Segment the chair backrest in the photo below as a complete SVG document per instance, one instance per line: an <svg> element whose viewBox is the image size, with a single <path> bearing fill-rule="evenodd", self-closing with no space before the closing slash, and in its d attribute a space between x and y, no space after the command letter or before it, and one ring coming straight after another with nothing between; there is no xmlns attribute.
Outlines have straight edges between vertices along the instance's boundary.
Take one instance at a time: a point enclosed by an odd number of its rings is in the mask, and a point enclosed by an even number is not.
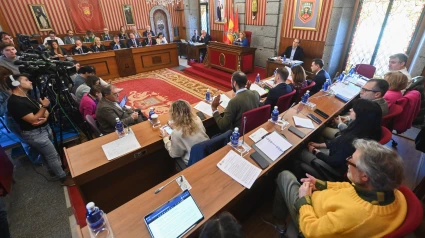
<svg viewBox="0 0 425 238"><path fill-rule="evenodd" d="M301 89L299 95L298 94L295 102L298 103L300 101L301 101L302 96L306 93L307 90L312 90L310 89L316 85L317 84L313 81L306 87Z"/></svg>
<svg viewBox="0 0 425 238"><path fill-rule="evenodd" d="M384 145L388 143L392 138L392 132L385 127L383 126L381 126L382 133L381 138L379 142L382 145Z"/></svg>
<svg viewBox="0 0 425 238"><path fill-rule="evenodd" d="M392 128L398 132L396 133L402 133L404 132L411 127L414 120L418 114L420 110L421 102L421 95L418 91L414 90L411 91L407 91L403 96L403 97L397 100L396 103L397 104L403 108L403 113L398 116L397 115L394 119L394 128Z"/></svg>
<svg viewBox="0 0 425 238"><path fill-rule="evenodd" d="M389 109L389 111L387 115L382 118L382 120L381 125L387 128L391 131L392 131L394 118L401 114L403 112L403 108L400 106L396 104L393 104Z"/></svg>
<svg viewBox="0 0 425 238"><path fill-rule="evenodd" d="M246 31L244 32L247 39L248 39L249 45L250 46L251 46L251 42L252 32L250 31Z"/></svg>
<svg viewBox="0 0 425 238"><path fill-rule="evenodd" d="M279 98L276 104L278 107L279 112L283 112L287 110L289 108L294 96L296 92L296 90L293 90L293 91L280 97ZM271 110L273 110L272 107Z"/></svg>
<svg viewBox="0 0 425 238"><path fill-rule="evenodd" d="M5 192L10 193L13 179L13 175L14 167L7 155L3 147L0 146L0 187L2 187L7 191Z"/></svg>
<svg viewBox="0 0 425 238"><path fill-rule="evenodd" d="M188 163L188 167L199 161L218 150L225 146L230 140L230 137L233 131L229 130L213 137L209 140L202 142L199 143L192 146L190 154Z"/></svg>
<svg viewBox="0 0 425 238"><path fill-rule="evenodd" d="M357 64L355 68L355 71L359 74L365 77L369 78L373 78L374 74L377 68L372 65L366 64Z"/></svg>
<svg viewBox="0 0 425 238"><path fill-rule="evenodd" d="M96 122L91 115L86 115L86 120L89 125L89 126L97 138L98 137L103 136L103 135L98 128Z"/></svg>
<svg viewBox="0 0 425 238"><path fill-rule="evenodd" d="M259 107L248 111L242 114L242 118L239 132L240 132L241 137L244 133L243 129L244 127L244 117L246 117L247 118L245 128L245 133L247 133L252 130L266 122L270 118L270 114L271 106L269 105L264 105L266 106Z"/></svg>
<svg viewBox="0 0 425 238"><path fill-rule="evenodd" d="M386 238L395 237L403 237L413 232L419 225L422 221L423 215L423 208L420 201L412 191L408 188L404 186L400 186L398 189L404 196L406 200L407 204L407 212L406 217L403 223L396 230L385 236Z"/></svg>

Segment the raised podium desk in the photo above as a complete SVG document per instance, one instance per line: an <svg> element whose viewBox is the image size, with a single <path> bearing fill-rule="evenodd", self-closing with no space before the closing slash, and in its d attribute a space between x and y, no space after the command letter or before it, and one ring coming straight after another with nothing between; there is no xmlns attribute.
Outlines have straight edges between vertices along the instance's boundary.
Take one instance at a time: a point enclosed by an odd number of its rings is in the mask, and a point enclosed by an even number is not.
<svg viewBox="0 0 425 238"><path fill-rule="evenodd" d="M254 71L254 67L255 55L256 48L248 47L244 47L235 45L231 45L218 42L210 42L207 48L208 52L208 62L207 66L219 69L227 72L232 73L236 71L241 71L245 73L250 73Z"/></svg>

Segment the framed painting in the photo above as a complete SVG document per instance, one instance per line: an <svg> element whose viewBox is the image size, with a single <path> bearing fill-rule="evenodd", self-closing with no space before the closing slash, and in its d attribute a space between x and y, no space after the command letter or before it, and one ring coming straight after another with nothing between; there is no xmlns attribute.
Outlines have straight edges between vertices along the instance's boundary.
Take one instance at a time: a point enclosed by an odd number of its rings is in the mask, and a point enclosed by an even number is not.
<svg viewBox="0 0 425 238"><path fill-rule="evenodd" d="M126 24L127 25L135 25L133 10L133 8L131 4L123 4L122 7L123 7L123 11Z"/></svg>
<svg viewBox="0 0 425 238"><path fill-rule="evenodd" d="M225 0L214 0L215 7L214 10L214 21L215 23L219 23L224 24L227 20L225 15L225 11L226 7L225 4Z"/></svg>
<svg viewBox="0 0 425 238"><path fill-rule="evenodd" d="M294 3L295 4L294 11L294 16L293 25L292 29L306 30L310 30L317 31L319 26L321 11L322 4L322 0L295 0Z"/></svg>
<svg viewBox="0 0 425 238"><path fill-rule="evenodd" d="M33 15L35 21L40 32L41 31L48 31L53 30L52 27L51 22L49 18L44 4L30 4L29 6Z"/></svg>

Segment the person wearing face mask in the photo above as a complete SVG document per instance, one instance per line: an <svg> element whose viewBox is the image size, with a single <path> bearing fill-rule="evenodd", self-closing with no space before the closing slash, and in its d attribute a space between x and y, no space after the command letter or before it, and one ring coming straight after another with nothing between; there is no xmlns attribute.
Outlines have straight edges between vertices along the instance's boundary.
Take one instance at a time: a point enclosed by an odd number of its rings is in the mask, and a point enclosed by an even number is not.
<svg viewBox="0 0 425 238"><path fill-rule="evenodd" d="M229 102L224 112L224 116L221 116L217 109L220 103L220 95L216 96L211 105L211 107L213 112L213 116L219 128L223 132L229 130L233 130L234 127L239 127L241 123L243 113L253 109L259 107L260 103L260 96L258 92L249 90L250 84L244 72L238 71L233 73L231 81L233 91L237 94Z"/></svg>
<svg viewBox="0 0 425 238"><path fill-rule="evenodd" d="M86 116L86 115L90 115L94 119L96 119L96 108L98 103L101 99L102 97L101 90L101 86L99 85L93 85L90 89L89 93L86 93L82 98L79 106L79 110L85 120Z"/></svg>

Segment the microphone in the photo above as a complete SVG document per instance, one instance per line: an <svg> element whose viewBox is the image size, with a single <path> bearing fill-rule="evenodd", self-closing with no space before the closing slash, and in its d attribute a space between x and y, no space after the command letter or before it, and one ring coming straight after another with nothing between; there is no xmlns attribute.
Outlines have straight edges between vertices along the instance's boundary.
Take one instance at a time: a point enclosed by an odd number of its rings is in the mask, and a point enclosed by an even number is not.
<svg viewBox="0 0 425 238"><path fill-rule="evenodd" d="M180 178L180 182L183 182L183 178L181 177L184 175L181 175L177 177L167 183L159 188L155 190L154 194L158 194L160 192L166 187L174 181L175 181L179 178Z"/></svg>
<svg viewBox="0 0 425 238"><path fill-rule="evenodd" d="M247 119L245 115L244 120L243 133L243 140L242 144L244 144L245 129Z"/></svg>

